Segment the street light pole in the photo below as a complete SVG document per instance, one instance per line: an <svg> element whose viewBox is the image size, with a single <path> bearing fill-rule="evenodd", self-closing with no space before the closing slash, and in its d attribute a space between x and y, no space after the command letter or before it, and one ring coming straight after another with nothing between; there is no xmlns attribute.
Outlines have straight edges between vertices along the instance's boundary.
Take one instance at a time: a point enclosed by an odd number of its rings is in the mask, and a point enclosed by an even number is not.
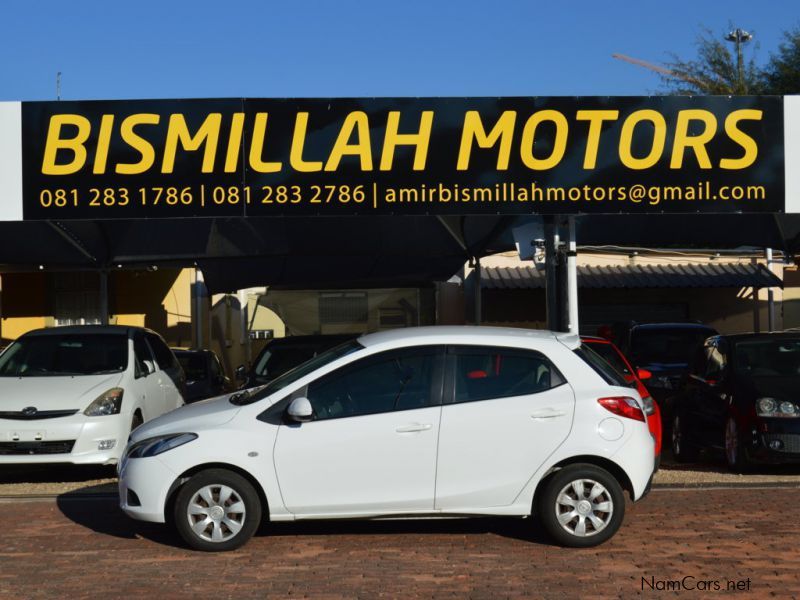
<svg viewBox="0 0 800 600"><path fill-rule="evenodd" d="M753 35L744 30L737 28L726 35L724 40L735 43L737 59L737 69L738 79L736 92L739 94L746 94L748 90L745 84L742 45L752 39Z"/></svg>

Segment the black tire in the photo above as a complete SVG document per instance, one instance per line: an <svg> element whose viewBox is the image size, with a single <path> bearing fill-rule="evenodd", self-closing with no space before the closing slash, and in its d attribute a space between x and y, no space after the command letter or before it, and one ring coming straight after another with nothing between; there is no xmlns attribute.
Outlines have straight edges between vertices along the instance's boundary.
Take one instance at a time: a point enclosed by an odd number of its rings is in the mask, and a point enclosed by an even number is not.
<svg viewBox="0 0 800 600"><path fill-rule="evenodd" d="M260 525L262 508L259 496L251 483L236 473L223 469L209 469L195 475L181 487L175 501L173 515L175 526L182 539L194 549L205 551L228 551L237 549L246 543L254 534ZM192 524L199 528L202 522L207 523L207 527L198 533L193 528ZM205 495L210 494L212 502L207 502L200 495L202 489ZM221 497L225 492L224 487L232 491L226 500ZM242 504L243 510L227 511ZM194 514L190 514L190 504L194 506ZM208 512L202 513L203 508L211 509Z"/></svg>
<svg viewBox="0 0 800 600"><path fill-rule="evenodd" d="M730 470L736 473L747 473L752 467L747 450L744 445L734 416L729 416L726 422L724 437L725 441L725 451L726 461Z"/></svg>
<svg viewBox="0 0 800 600"><path fill-rule="evenodd" d="M625 510L625 501L622 488L616 478L604 469L590 464L575 464L563 468L550 477L538 499L537 514L544 528L559 545L570 547L590 547L599 545L611 538L618 530L623 522ZM592 490L598 491L596 484L604 489L596 498L589 500ZM573 518L563 523L559 520L574 512ZM569 497L569 503L565 504L562 492ZM602 527L597 527L595 519L602 523ZM572 483L583 482L575 487ZM611 510L596 510L598 507ZM581 523L583 523L583 534L581 534Z"/></svg>
<svg viewBox="0 0 800 600"><path fill-rule="evenodd" d="M699 455L699 449L687 441L681 415L677 414L673 417L671 436L673 457L679 462L683 463L696 462Z"/></svg>

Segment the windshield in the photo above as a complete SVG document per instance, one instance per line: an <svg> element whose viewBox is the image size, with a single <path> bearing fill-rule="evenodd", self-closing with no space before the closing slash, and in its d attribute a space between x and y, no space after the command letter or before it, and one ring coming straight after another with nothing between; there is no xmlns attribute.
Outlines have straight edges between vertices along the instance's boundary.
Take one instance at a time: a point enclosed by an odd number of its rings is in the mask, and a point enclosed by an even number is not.
<svg viewBox="0 0 800 600"><path fill-rule="evenodd" d="M800 337L796 338L768 339L741 342L736 344L735 349L736 362L735 369L738 374L754 377L800 377Z"/></svg>
<svg viewBox="0 0 800 600"><path fill-rule="evenodd" d="M714 335L714 331L709 329L693 329L646 329L634 330L631 342L631 357L636 365L651 363L689 363L697 348L703 343L706 338Z"/></svg>
<svg viewBox="0 0 800 600"><path fill-rule="evenodd" d="M176 357L184 371L187 381L202 381L207 379L206 357L200 354L180 353L176 353Z"/></svg>
<svg viewBox="0 0 800 600"><path fill-rule="evenodd" d="M128 339L126 335L114 334L68 334L66 335L47 335L24 337L14 342L0 357L0 377L75 376L105 374L125 371L128 363Z"/></svg>
<svg viewBox="0 0 800 600"><path fill-rule="evenodd" d="M271 344L267 346L259 357L253 370L256 376L260 378L274 379L315 356L321 349L319 344L310 343L306 344L289 345Z"/></svg>
<svg viewBox="0 0 800 600"><path fill-rule="evenodd" d="M232 403L240 405L253 403L275 393L314 371L344 356L365 348L355 340L351 340L321 353L275 379L252 394L242 393L234 394L231 398Z"/></svg>

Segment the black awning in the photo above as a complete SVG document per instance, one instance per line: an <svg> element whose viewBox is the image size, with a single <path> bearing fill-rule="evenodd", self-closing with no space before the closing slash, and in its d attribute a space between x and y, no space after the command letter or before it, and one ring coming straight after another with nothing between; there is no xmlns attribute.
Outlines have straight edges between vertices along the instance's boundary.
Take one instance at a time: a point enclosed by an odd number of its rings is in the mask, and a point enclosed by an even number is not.
<svg viewBox="0 0 800 600"><path fill-rule="evenodd" d="M635 265L615 266L578 266L578 287L586 289L641 288L701 288L782 287L782 281L762 264L709 263L705 264ZM483 267L481 274L481 288L486 289L545 289L545 272L534 267Z"/></svg>

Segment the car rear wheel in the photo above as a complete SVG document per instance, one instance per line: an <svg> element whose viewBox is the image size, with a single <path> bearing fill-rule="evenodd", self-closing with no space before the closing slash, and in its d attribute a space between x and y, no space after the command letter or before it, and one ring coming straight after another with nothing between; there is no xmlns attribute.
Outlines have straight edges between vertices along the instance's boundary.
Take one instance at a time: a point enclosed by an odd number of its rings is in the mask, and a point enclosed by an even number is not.
<svg viewBox="0 0 800 600"><path fill-rule="evenodd" d="M686 439L683 423L680 415L675 415L673 420L671 436L673 454L676 460L683 463L696 461L699 453L697 447L690 444Z"/></svg>
<svg viewBox="0 0 800 600"><path fill-rule="evenodd" d="M222 469L210 469L194 475L180 490L176 499L174 510L174 519L178 532L187 544L196 549L206 551L227 551L237 549L247 542L257 530L261 520L261 502L256 490L245 478L233 472Z"/></svg>
<svg viewBox="0 0 800 600"><path fill-rule="evenodd" d="M538 501L537 514L544 527L554 540L561 545L571 547L589 547L601 544L614 535L621 525L624 517L625 503L622 489L618 481L609 473L603 469L589 464L575 464L558 471L549 481Z"/></svg>
<svg viewBox="0 0 800 600"><path fill-rule="evenodd" d="M750 466L747 453L742 442L735 419L732 416L727 419L725 430L725 449L726 461L730 469L738 474L747 471Z"/></svg>

